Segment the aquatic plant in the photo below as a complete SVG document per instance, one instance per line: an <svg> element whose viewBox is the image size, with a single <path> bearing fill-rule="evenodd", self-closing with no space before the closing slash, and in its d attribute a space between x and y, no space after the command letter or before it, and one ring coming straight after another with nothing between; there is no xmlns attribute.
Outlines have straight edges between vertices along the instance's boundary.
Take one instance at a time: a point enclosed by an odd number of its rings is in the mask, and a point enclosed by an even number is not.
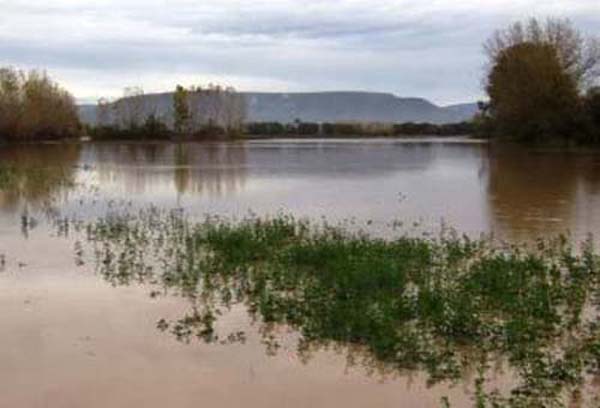
<svg viewBox="0 0 600 408"><path fill-rule="evenodd" d="M459 381L464 373L476 368L474 403L477 407L565 406L570 399L580 398L591 378L600 374L600 320L596 318L600 296L599 274L600 258L594 253L591 241L576 249L564 238L538 242L536 247L498 245L486 239L473 240L449 230L434 238L402 235L388 240L334 226L314 224L285 215L267 219L253 217L237 222L211 217L202 222L191 222L180 212L167 213L152 209L135 216L111 216L86 225L86 242L91 243L98 272L113 284L149 283L156 286L151 295L176 294L189 298L192 312L175 321L160 320L157 327L186 342L196 338L208 342L244 341L244 332L220 333L214 327L220 316L233 306L242 303L261 328L265 343L276 347L275 327L282 325L296 329L300 335L299 352L308 356L314 348L336 345L364 351L362 363L384 364L391 371L421 370L427 372L430 384ZM508 395L490 388L485 375L496 361L503 362L517 381ZM83 250L79 243L76 249L80 257Z"/></svg>

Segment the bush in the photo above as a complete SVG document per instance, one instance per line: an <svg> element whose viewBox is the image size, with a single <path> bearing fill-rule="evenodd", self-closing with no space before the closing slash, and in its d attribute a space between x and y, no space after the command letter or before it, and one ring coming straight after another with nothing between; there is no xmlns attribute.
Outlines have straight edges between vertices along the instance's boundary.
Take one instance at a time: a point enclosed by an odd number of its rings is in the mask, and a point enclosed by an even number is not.
<svg viewBox="0 0 600 408"><path fill-rule="evenodd" d="M439 125L427 123L415 123L393 124L371 122L371 123L348 122L336 123L322 123L302 122L286 125L274 122L247 123L245 131L247 135L274 136L293 135L304 136L324 136L331 137L338 136L349 137L366 136L370 137L395 136L436 135L442 136L469 135L475 132L475 126L470 122L464 122Z"/></svg>
<svg viewBox="0 0 600 408"><path fill-rule="evenodd" d="M169 130L167 126L153 115L150 115L146 120L142 126L133 126L125 128L121 128L117 126L111 125L97 126L89 129L88 132L91 137L95 139L114 140L149 140L168 139L173 136L173 132Z"/></svg>
<svg viewBox="0 0 600 408"><path fill-rule="evenodd" d="M15 141L69 138L79 136L82 128L80 124L76 105L72 96L54 82L44 73L33 71L27 73L11 68L0 68L0 139Z"/></svg>
<svg viewBox="0 0 600 408"><path fill-rule="evenodd" d="M276 122L254 122L246 124L245 129L245 133L251 135L266 135L270 136L283 135L285 134L285 128L283 124Z"/></svg>

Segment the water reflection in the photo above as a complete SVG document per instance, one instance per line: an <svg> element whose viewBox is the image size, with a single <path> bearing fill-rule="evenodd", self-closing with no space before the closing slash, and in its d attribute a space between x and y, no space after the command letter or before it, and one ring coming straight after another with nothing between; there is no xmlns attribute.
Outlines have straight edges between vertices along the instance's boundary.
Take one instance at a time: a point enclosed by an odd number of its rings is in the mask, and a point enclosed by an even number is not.
<svg viewBox="0 0 600 408"><path fill-rule="evenodd" d="M246 160L246 146L242 144L97 144L88 146L81 159L92 168L97 176L97 183L108 190L113 190L134 199L136 195L153 194L224 196L243 190L246 178L245 164Z"/></svg>
<svg viewBox="0 0 600 408"><path fill-rule="evenodd" d="M492 227L499 235L512 241L523 241L570 232L578 240L584 238L587 233L600 233L600 152L585 153L536 150L528 150L520 148L506 148L495 146L487 150L487 194L490 210L490 219Z"/></svg>
<svg viewBox="0 0 600 408"><path fill-rule="evenodd" d="M513 241L532 240L544 235L571 232L577 240L600 230L600 152L560 152L490 146L480 143L432 141L410 142L382 140L358 141L287 140L229 143L183 144L151 143L20 146L0 148L0 161L15 168L14 187L0 190L0 211L14 214L21 204L39 205L51 200L56 207L76 211L84 209L91 216L103 215L108 205L89 206L97 202L130 202L139 206L183 207L195 214L214 213L242 215L249 211L272 214L280 210L315 218L356 219L362 222L370 221L371 229L384 233L391 221L424 222L426 228L437 228L442 219L458 229L475 236L482 232L493 232L500 237Z"/></svg>
<svg viewBox="0 0 600 408"><path fill-rule="evenodd" d="M80 157L81 147L76 144L70 144L62 145L51 144L32 147L25 145L0 148L0 170L4 175L0 184L0 211L15 212L23 207L47 207L59 202L66 200L67 194L74 186L75 175Z"/></svg>
<svg viewBox="0 0 600 408"><path fill-rule="evenodd" d="M17 262L23 262L25 273L2 273L2 278L11 277L16 288L13 305L23 305L30 287L48 296L48 305L62 298L61 291L78 274L72 267L71 243L43 237L39 225L26 246L18 237L21 230L25 234L38 222L20 211L51 203L54 208L91 222L108 213L119 216L124 207L119 204L108 206L93 203L132 202L141 208L151 204L164 208L184 207L191 217L211 213L235 215L249 208L260 214L273 213L281 208L294 215L330 219L358 218L361 226L378 235L394 219L407 221L429 217L434 227L444 217L455 229L476 235L489 230L514 242L571 230L577 240L600 231L600 152L558 152L490 147L479 143L377 141L277 141L200 144L97 144L0 147L0 164L10 163L17 173L13 187L0 189L0 269L19 269ZM209 281L188 272L186 262L147 263L158 240L140 242L137 246L123 239L123 258L117 256L100 265L129 262L128 267L101 271L106 280L117 286L142 286L141 292L148 290L161 301L152 303L142 296L134 301L139 312L123 315L117 300L122 300L127 290L101 291L92 276L85 275L87 292L64 302L64 307L15 330L15 343L49 317L63 317L71 337L79 336L79 327L71 322L72 310L95 298L96 327L105 322L101 304L121 323L113 338L133 338L143 330L143 338L130 349L170 336L153 336L153 325L160 316L169 316L157 326L182 340L213 339L209 322L220 317L210 303L221 305L257 286L256 279L233 280L213 272ZM256 320L264 322L262 312L274 312L286 319L303 319L297 327L309 326L308 335L325 326L323 318L329 316L349 319L371 313L360 324L381 324L379 311L390 304L367 302L352 309L339 299L335 302L307 302L305 298L285 296L269 287L253 302L242 302L242 307L254 306L259 312ZM415 352L421 365L427 356L435 355L425 367L441 378L460 372L459 382L473 384L480 376L478 356L459 347L451 349L428 334L450 326L436 323L414 329L420 337L407 342L405 350ZM343 344L308 336L310 341L299 342L300 359L308 362L323 346L346 351L348 361L382 376L406 375L410 360L392 366L364 350L365 344ZM586 275L572 276L574 280L562 282L558 292L572 294L570 307L595 299L596 289L589 291ZM550 358L524 368L546 372L552 366L554 378L576 380L573 367ZM268 350L276 350L281 327L277 324L263 324L262 334ZM545 302L546 296L540 296L519 309L534 313L557 309L562 303ZM292 281L298 292L332 293L322 281ZM226 343L245 340L240 328L247 328L236 319L233 329L217 339ZM180 239L170 248L175 258L193 248L194 241ZM440 315L468 324L472 315L451 314L459 308L439 310ZM449 291L445 303L464 298L477 303L482 297ZM4 313L8 322L21 322L24 310L17 306ZM487 366L506 370L506 360L487 354ZM75 248L78 264L97 254L84 252L81 241ZM43 267L50 278L36 282L38 270ZM56 344L69 344L70 339L56 332ZM163 361L172 362L173 349L163 350ZM87 309L78 315L81 323L90 321ZM191 350L178 362L194 361ZM161 224L151 224L151 231L164 232ZM164 305L161 311L151 315L149 308ZM384 257L369 260L376 269ZM504 374L512 388L513 371ZM236 359L243 360L247 355L238 349ZM343 326L342 339L353 327ZM420 376L419 370L408 370L408 375ZM173 299L182 300L174 308L169 306ZM323 367L317 365L310 373L319 373ZM373 277L365 273L368 287ZM587 342L588 351L598 345ZM277 378L277 368L269 373ZM551 387L553 380L541 384ZM372 389L371 397L381 390ZM28 349L42 349L36 344Z"/></svg>

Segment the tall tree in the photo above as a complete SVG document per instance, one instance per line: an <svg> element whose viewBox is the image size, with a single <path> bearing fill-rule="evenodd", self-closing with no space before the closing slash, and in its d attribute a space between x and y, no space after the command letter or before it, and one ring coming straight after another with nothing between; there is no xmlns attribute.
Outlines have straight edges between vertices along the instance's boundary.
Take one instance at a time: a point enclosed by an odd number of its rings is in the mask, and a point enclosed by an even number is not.
<svg viewBox="0 0 600 408"><path fill-rule="evenodd" d="M104 98L100 98L97 102L96 111L96 126L109 126L111 121L111 105L108 99Z"/></svg>
<svg viewBox="0 0 600 408"><path fill-rule="evenodd" d="M123 97L116 102L113 106L116 112L118 126L125 129L132 129L140 127L144 121L145 111L145 102L146 100L142 87L133 86L124 88Z"/></svg>
<svg viewBox="0 0 600 408"><path fill-rule="evenodd" d="M0 68L0 139L5 138L16 137L18 132L19 124L21 120L23 107L22 100L22 94L21 90L24 79L23 73L11 68Z"/></svg>
<svg viewBox="0 0 600 408"><path fill-rule="evenodd" d="M173 98L174 124L174 128L175 132L181 135L182 134L188 133L189 129L190 113L188 97L188 92L182 85L177 85Z"/></svg>
<svg viewBox="0 0 600 408"><path fill-rule="evenodd" d="M504 136L515 137L525 140L537 140L551 138L557 136L568 137L576 126L574 122L581 109L581 94L597 79L600 66L600 50L596 41L584 39L568 20L549 19L543 24L532 18L527 24L516 23L502 31L498 31L485 45L489 60L489 67L485 87L490 100L487 112L496 130Z"/></svg>
<svg viewBox="0 0 600 408"><path fill-rule="evenodd" d="M572 119L578 108L579 101L576 82L562 67L555 49L550 45L523 43L511 46L501 52L489 76L486 90L490 98L490 110L499 130L504 135L530 141L559 136L566 136L572 126Z"/></svg>

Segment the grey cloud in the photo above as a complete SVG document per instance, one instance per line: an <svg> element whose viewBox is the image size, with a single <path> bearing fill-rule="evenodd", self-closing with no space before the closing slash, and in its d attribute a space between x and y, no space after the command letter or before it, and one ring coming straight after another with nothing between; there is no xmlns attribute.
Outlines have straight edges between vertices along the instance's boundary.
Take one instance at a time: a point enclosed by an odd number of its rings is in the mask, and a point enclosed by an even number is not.
<svg viewBox="0 0 600 408"><path fill-rule="evenodd" d="M185 75L215 75L287 83L292 90L343 89L377 90L427 97L439 102L466 101L481 95L480 81L483 58L480 45L494 29L505 25L516 17L560 12L573 19L584 31L600 34L600 7L597 2L567 0L547 2L520 0L512 2L495 0L479 5L474 1L374 1L297 1L293 0L267 1L206 0L202 2L182 0L168 2L157 0L86 2L56 1L52 2L4 0L0 17L0 54L6 64L48 67L81 88L93 88L93 79L102 76L122 81L116 88L126 85L132 78ZM72 71L88 72L90 80L86 81L86 75L69 76Z"/></svg>

